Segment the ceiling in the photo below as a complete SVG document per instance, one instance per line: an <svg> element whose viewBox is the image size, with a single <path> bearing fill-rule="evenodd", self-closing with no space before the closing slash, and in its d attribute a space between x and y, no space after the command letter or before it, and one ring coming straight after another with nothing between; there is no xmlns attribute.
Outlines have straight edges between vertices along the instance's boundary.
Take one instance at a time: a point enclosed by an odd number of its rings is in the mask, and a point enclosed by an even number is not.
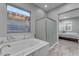
<svg viewBox="0 0 79 59"><path fill-rule="evenodd" d="M36 6L41 8L46 11L49 11L59 7L63 5L65 3L36 3L33 5L37 5ZM47 7L44 6L47 5Z"/></svg>

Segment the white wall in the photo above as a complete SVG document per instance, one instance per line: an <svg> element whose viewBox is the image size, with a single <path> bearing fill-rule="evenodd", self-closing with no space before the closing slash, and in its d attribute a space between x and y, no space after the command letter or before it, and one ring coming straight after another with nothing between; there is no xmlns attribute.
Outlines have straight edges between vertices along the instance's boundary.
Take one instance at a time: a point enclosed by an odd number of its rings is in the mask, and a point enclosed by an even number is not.
<svg viewBox="0 0 79 59"><path fill-rule="evenodd" d="M7 21L5 20L7 20L6 15L7 17L6 8L5 4L0 3L0 35L2 35L6 34L7 30L7 26L6 28Z"/></svg>
<svg viewBox="0 0 79 59"><path fill-rule="evenodd" d="M12 4L18 7L22 8L26 10L31 11L31 31L34 35L35 31L35 20L39 18L41 18L45 16L45 12L39 8L34 6L31 4L25 4L20 3L16 4ZM7 20L8 19L6 15L7 14L6 9L6 4L0 4L0 10L1 8L0 13L0 34L2 34L7 33L6 29L7 30L6 26ZM5 26L4 27L4 25L5 25ZM20 34L20 33L19 32L19 34ZM22 36L22 33L21 34ZM26 34L27 34L27 33L26 32Z"/></svg>

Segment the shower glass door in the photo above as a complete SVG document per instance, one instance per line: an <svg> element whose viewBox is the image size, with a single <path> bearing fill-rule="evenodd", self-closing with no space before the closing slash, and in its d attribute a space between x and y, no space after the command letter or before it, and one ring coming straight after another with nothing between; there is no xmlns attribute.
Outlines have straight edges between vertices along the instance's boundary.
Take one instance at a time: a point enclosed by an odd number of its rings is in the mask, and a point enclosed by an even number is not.
<svg viewBox="0 0 79 59"><path fill-rule="evenodd" d="M39 19L36 23L35 30L36 38L49 42L49 45L52 46L57 42L57 25L56 21L51 20L47 18L42 18L44 19Z"/></svg>
<svg viewBox="0 0 79 59"><path fill-rule="evenodd" d="M56 21L52 20L48 19L50 20L47 20L47 25L46 23L47 31L47 40L50 44L48 45L53 46L57 41L57 26Z"/></svg>

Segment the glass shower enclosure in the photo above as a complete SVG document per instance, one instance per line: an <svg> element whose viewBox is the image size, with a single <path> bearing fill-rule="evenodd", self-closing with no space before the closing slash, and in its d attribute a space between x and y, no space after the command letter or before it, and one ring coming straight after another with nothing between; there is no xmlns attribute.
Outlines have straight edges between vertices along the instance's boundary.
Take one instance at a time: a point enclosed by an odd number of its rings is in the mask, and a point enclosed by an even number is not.
<svg viewBox="0 0 79 59"><path fill-rule="evenodd" d="M48 18L42 18L37 20L36 19L35 26L35 37L41 40L43 40L49 42L49 46L53 46L57 41L57 22L55 20Z"/></svg>

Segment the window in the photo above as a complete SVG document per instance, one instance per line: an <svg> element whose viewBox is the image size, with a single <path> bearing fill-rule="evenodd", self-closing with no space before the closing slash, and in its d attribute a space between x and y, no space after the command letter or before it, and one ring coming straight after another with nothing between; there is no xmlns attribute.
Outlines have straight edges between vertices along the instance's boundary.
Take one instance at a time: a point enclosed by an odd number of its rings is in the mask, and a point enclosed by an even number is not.
<svg viewBox="0 0 79 59"><path fill-rule="evenodd" d="M72 31L72 21L65 21L64 24L64 30L67 31Z"/></svg>
<svg viewBox="0 0 79 59"><path fill-rule="evenodd" d="M7 8L8 16L17 20L27 20L29 17L30 17L30 13L26 11L20 9L10 5L7 5ZM26 18L27 18L27 19L26 19Z"/></svg>
<svg viewBox="0 0 79 59"><path fill-rule="evenodd" d="M8 33L16 33L25 32L23 33L27 32L30 32L30 12L26 11L11 5L7 5L7 10L8 24Z"/></svg>

